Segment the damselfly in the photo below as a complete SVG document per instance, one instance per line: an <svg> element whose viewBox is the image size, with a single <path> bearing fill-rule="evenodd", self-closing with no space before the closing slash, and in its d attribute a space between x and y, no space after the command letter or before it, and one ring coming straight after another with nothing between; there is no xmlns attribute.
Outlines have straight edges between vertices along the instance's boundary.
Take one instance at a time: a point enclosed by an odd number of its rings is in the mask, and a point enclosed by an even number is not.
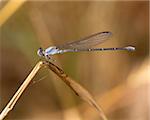
<svg viewBox="0 0 150 120"><path fill-rule="evenodd" d="M53 46L51 46L47 48L44 50L41 48L38 49L37 54L41 57L43 57L47 59L48 60L52 58L50 56L57 54L62 54L68 52L73 52L90 51L99 51L114 50L112 51L121 50L134 51L135 49L135 47L131 46L124 47L118 48L93 48L91 47L99 44L102 43L108 39L112 34L111 32L105 31L107 32L102 32L94 34L83 39L76 41L67 43L63 45Z"/></svg>

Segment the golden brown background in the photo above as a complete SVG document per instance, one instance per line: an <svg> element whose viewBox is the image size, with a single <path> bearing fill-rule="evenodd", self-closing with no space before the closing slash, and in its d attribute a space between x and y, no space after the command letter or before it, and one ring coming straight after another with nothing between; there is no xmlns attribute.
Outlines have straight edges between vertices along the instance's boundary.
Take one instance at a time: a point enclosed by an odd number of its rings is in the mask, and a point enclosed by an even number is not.
<svg viewBox="0 0 150 120"><path fill-rule="evenodd" d="M56 55L52 58L56 59L55 64L58 64L66 73L92 93L98 103L104 110L107 116L111 120L149 120L148 113L148 90L150 77L148 74L148 67L150 68L148 63L149 51L149 5L148 1L84 1L25 1L1 26L0 41L1 39L1 79L0 110L2 111L5 106L21 84L39 59L36 52L39 47L45 48L49 46L62 44L70 41L74 41L97 32L106 31L111 31L113 34L112 38L108 41L96 47L123 47L128 45L132 45L136 47L136 52L119 51L115 52L110 51L106 52L94 52L68 53L61 55ZM28 119L35 120L99 120L97 111L81 100L55 75L53 73L43 69L38 74L34 80L38 80L46 75L46 78L36 84L30 85L24 93L13 109L6 118L6 120L24 120ZM2 1L0 9L2 10L10 1ZM12 6L19 4L13 1Z"/></svg>

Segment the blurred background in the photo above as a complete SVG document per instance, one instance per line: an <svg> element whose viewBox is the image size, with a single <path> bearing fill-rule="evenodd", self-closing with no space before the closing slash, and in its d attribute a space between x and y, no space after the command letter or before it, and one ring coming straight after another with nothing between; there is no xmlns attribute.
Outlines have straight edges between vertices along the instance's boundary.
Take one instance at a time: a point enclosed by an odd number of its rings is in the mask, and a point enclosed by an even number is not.
<svg viewBox="0 0 150 120"><path fill-rule="evenodd" d="M136 52L121 51L111 52L113 51L101 52L91 52L69 53L52 56L56 60L55 64L59 66L72 78L88 90L94 97L97 102L103 109L109 120L148 120L149 116L148 112L149 108L148 98L149 100L148 89L150 85L150 76L148 75L149 61L149 5L148 1L132 1L128 2L118 1L91 1L86 2L64 1L42 1L26 1L24 0L16 2L10 0L1 2L0 13L1 18L0 22L1 32L0 43L1 55L0 59L1 63L1 84L0 88L1 92L0 96L0 110L2 111L8 102L35 65L40 59L37 55L37 49L40 47L47 48L48 46L57 45L72 41L78 40L94 33L106 31L110 31L114 34L108 41L95 47L122 47L132 45L136 47ZM46 69L41 69L33 80L38 80L44 76L47 77L36 84L30 85L23 94L12 111L8 115L5 119L8 120L27 120L25 119L37 120L100 120L96 110L80 99L53 73Z"/></svg>

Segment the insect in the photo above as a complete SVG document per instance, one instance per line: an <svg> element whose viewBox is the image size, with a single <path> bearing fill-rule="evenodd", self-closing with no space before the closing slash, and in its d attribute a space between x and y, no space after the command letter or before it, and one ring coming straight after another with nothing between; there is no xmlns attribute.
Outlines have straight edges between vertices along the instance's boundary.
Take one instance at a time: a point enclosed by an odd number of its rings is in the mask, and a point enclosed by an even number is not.
<svg viewBox="0 0 150 120"><path fill-rule="evenodd" d="M51 46L45 49L45 50L41 48L38 49L37 53L40 57L44 57L46 60L50 60L52 55L58 54L62 54L68 52L73 52L90 51L101 51L114 50L112 51L121 50L134 51L135 49L135 47L131 46L124 47L118 48L92 48L92 47L104 42L109 38L111 37L112 33L107 31L105 32L100 32L84 38L85 39L83 39L76 41L67 43L63 45L53 46Z"/></svg>

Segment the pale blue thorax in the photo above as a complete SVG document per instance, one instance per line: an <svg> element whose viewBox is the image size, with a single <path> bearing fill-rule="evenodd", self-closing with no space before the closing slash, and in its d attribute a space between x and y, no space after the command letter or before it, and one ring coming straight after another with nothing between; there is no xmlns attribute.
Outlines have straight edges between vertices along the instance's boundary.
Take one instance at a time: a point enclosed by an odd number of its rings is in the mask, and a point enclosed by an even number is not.
<svg viewBox="0 0 150 120"><path fill-rule="evenodd" d="M48 47L47 50L46 48L44 52L45 56L50 55L52 55L57 54L62 52L62 50L60 50L57 48L55 47L57 46L50 46L52 47Z"/></svg>

